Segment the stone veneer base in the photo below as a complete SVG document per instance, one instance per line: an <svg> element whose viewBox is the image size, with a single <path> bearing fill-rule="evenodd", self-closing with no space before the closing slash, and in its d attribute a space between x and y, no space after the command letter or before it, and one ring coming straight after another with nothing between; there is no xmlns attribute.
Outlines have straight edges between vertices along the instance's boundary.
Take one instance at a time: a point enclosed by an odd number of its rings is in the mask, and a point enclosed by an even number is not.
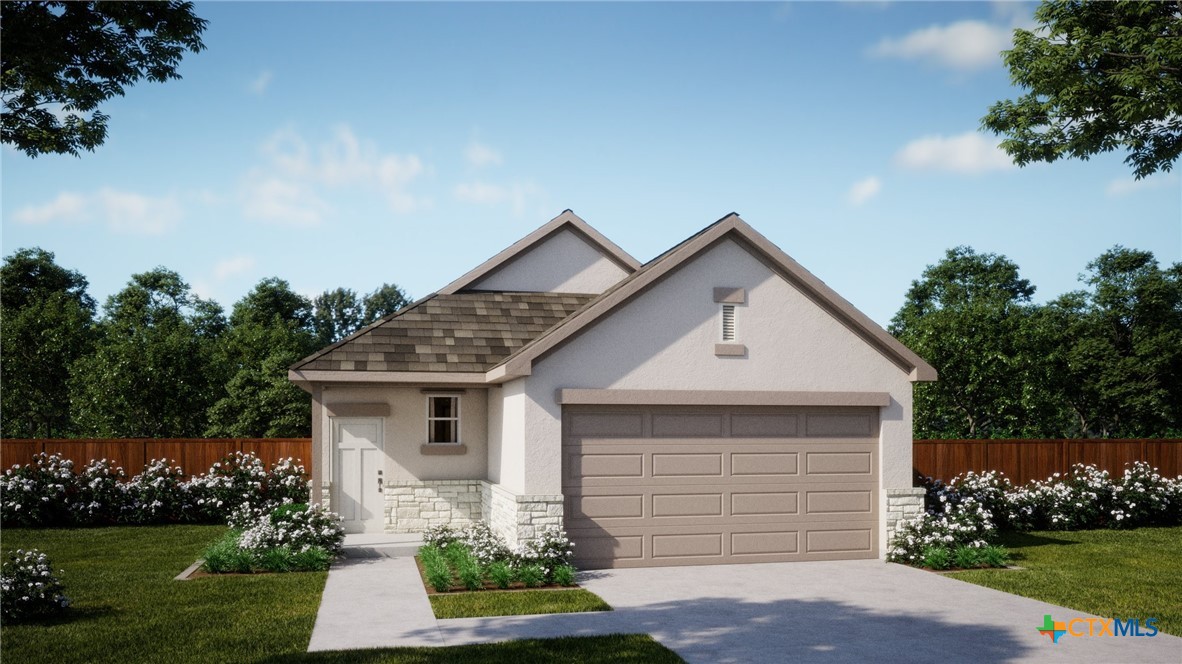
<svg viewBox="0 0 1182 664"><path fill-rule="evenodd" d="M883 546L883 554L888 550L897 525L899 521L912 519L924 512L924 498L926 491L921 487L900 489L885 489L887 508L886 528L887 534L886 541Z"/></svg>

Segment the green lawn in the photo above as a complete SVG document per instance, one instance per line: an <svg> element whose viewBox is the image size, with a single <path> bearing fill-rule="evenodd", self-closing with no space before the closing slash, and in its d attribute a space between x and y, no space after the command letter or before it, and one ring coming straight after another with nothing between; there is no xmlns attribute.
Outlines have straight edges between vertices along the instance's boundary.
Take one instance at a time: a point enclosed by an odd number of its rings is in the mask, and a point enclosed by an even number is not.
<svg viewBox="0 0 1182 664"><path fill-rule="evenodd" d="M475 617L608 611L612 608L595 594L583 589L560 590L484 591L433 595L429 597L432 608L437 618L464 618Z"/></svg>
<svg viewBox="0 0 1182 664"><path fill-rule="evenodd" d="M1161 631L1182 636L1182 527L1144 528L1128 531L1104 530L1060 532L1006 533L1001 541L1014 555L1013 564L1027 569L1019 571L990 570L968 571L950 574L953 578L1106 617L1127 619L1156 617Z"/></svg>
<svg viewBox="0 0 1182 664"><path fill-rule="evenodd" d="M307 654L307 648L327 573L323 572L212 577L177 582L173 578L192 563L203 549L226 532L223 526L181 526L80 529L2 529L0 550L38 548L49 556L73 604L66 616L49 623L0 625L0 650L4 662L68 664L72 662L164 662L171 664L218 662L507 662L681 662L680 658L644 634L524 641L449 648L406 648Z"/></svg>
<svg viewBox="0 0 1182 664"><path fill-rule="evenodd" d="M4 528L0 545L4 552L19 548L38 548L48 555L55 569L65 570L60 578L73 605L65 618L48 625L26 624L4 625L0 633L0 649L6 662L115 662L166 661L170 663L222 661L254 661L279 653L299 653L307 648L327 572L202 578L177 582L172 579L198 558L199 552L225 532L224 526L180 526L34 530Z"/></svg>
<svg viewBox="0 0 1182 664"><path fill-rule="evenodd" d="M684 664L680 657L648 636L648 635L614 635L590 637L568 637L553 639L525 640L500 643L436 648L412 648L339 651L273 658L269 663L361 664L521 664L537 662L556 664Z"/></svg>

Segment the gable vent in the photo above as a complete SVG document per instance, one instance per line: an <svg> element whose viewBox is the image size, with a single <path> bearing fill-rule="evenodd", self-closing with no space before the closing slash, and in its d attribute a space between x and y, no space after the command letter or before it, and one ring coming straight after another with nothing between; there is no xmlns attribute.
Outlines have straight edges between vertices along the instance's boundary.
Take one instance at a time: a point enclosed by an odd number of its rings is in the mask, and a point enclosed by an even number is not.
<svg viewBox="0 0 1182 664"><path fill-rule="evenodd" d="M735 306L731 304L724 304L722 307L722 341L734 341L736 338L736 333Z"/></svg>

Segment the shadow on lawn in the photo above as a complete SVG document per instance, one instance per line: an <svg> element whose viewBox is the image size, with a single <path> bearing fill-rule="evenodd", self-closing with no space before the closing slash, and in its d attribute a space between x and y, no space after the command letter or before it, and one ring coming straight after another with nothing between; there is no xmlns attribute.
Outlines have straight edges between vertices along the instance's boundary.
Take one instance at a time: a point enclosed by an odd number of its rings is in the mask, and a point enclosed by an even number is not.
<svg viewBox="0 0 1182 664"><path fill-rule="evenodd" d="M1007 531L1000 536L1000 543L1008 548L1044 546L1054 545L1065 546L1076 545L1080 542L1022 532Z"/></svg>

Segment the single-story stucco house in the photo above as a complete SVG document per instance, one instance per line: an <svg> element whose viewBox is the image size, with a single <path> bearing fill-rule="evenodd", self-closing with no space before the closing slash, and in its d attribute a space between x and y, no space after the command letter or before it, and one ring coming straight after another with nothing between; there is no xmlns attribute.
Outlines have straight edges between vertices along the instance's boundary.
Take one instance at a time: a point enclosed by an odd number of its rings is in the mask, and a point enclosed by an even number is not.
<svg viewBox="0 0 1182 664"><path fill-rule="evenodd" d="M312 395L314 495L342 516L350 532L415 532L434 525L485 521L514 545L533 537L545 526L563 526L576 546L576 562L584 568L867 558L881 557L893 522L920 509L922 492L912 488L912 383L937 379L935 370L733 213L643 265L569 210L438 291L291 366L289 377Z"/></svg>

